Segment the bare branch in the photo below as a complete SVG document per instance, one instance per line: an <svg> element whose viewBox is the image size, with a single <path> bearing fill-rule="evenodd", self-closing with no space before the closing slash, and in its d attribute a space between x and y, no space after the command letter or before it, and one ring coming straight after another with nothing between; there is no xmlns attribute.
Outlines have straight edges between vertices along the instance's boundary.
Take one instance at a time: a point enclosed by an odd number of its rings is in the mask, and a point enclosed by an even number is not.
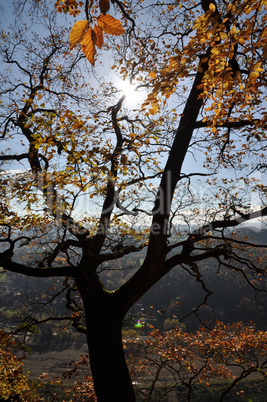
<svg viewBox="0 0 267 402"><path fill-rule="evenodd" d="M60 266L58 267L49 267L35 268L31 267L11 261L6 259L4 253L0 253L0 263L3 268L9 271L21 274L28 276L37 277L56 277L54 276L71 277L69 276L75 277L77 272L74 268L70 266L64 267Z"/></svg>

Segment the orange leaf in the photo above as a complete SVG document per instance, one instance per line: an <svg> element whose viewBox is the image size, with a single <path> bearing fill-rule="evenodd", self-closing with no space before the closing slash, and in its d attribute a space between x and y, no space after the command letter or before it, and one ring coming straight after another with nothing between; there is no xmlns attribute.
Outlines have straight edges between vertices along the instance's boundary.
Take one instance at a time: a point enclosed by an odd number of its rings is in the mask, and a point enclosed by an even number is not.
<svg viewBox="0 0 267 402"><path fill-rule="evenodd" d="M111 15L107 14L106 15L100 14L98 18L97 19L97 23L98 25L105 33L113 35L120 35L124 33L125 31L121 24L121 22L113 17Z"/></svg>
<svg viewBox="0 0 267 402"><path fill-rule="evenodd" d="M86 20L76 21L73 27L69 37L70 44L70 48L71 50L74 46L82 41L86 31L88 27L88 21Z"/></svg>
<svg viewBox="0 0 267 402"><path fill-rule="evenodd" d="M84 54L91 64L94 65L94 57L96 53L94 39L92 35L92 28L90 27L84 36L82 42L82 50Z"/></svg>
<svg viewBox="0 0 267 402"><path fill-rule="evenodd" d="M110 4L109 0L99 0L99 6L102 14L103 13L105 15L109 9L110 8Z"/></svg>
<svg viewBox="0 0 267 402"><path fill-rule="evenodd" d="M97 25L94 26L94 31L96 35L96 41L95 45L100 49L102 47L103 43L103 32L101 28Z"/></svg>
<svg viewBox="0 0 267 402"><path fill-rule="evenodd" d="M150 72L149 75L152 79L156 78L157 77L155 73L154 72Z"/></svg>

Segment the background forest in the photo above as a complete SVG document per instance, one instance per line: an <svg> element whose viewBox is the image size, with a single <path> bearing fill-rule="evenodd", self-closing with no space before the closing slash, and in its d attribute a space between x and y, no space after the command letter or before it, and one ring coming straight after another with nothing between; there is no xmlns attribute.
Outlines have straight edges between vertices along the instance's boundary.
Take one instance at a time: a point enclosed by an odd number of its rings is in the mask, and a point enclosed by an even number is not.
<svg viewBox="0 0 267 402"><path fill-rule="evenodd" d="M205 279L206 285L213 293L209 299L209 303L201 306L205 294L202 288L190 274L178 268L173 270L163 278L129 311L124 323L124 335L131 336L147 335L152 330L151 326L162 331L167 331L180 326L185 330L190 332L197 330L203 322L212 327L217 319L228 324L241 321L245 324L254 323L257 330L267 330L267 299L264 292L255 293L254 289L240 276L226 269L222 268L218 274L214 268L214 262L210 260L200 264L201 273ZM3 328L16 331L16 327L20 327L22 320L25 324L30 323L36 328L33 335L28 334L26 345L35 351L42 352L50 350L63 350L71 346L80 346L85 343L85 337L69 325L69 320L61 321L49 321L35 326L34 316L38 320L45 320L49 317L69 317L64 294L61 298L54 298L56 289L61 290L62 282L59 278L56 283L50 278L43 279L26 277L21 275L5 272L1 276L0 313L0 318ZM105 263L101 269L101 277L106 287L111 290L121 286L138 266L144 257L145 251L139 252L114 261L105 271ZM267 232L256 227L245 227L237 232L240 237L246 236L253 242L264 244L267 239ZM135 328L139 319L142 323L142 328ZM259 286L255 279L251 279L253 284ZM177 297L177 288L182 289ZM261 283L262 289L265 285Z"/></svg>

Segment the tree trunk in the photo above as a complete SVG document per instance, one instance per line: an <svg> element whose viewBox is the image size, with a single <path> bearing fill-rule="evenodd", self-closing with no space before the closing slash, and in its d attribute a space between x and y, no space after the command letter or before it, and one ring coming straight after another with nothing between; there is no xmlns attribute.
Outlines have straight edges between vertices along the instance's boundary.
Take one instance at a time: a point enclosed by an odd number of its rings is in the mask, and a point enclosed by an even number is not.
<svg viewBox="0 0 267 402"><path fill-rule="evenodd" d="M131 402L135 401L135 396L131 380L126 363L123 349L121 331L120 325L117 323L105 318L97 321L97 324L91 321L92 317L90 317L87 325L88 331L88 344L91 368L94 382L95 391L99 402L112 402L116 401L120 402Z"/></svg>
<svg viewBox="0 0 267 402"><path fill-rule="evenodd" d="M79 289L83 300L86 319L88 345L90 362L96 395L98 402L133 402L136 400L134 391L125 358L123 347L121 330L123 318L120 313L121 309L115 305L113 294L104 291L100 293L96 291L94 295L90 292L86 291L86 286L80 283Z"/></svg>

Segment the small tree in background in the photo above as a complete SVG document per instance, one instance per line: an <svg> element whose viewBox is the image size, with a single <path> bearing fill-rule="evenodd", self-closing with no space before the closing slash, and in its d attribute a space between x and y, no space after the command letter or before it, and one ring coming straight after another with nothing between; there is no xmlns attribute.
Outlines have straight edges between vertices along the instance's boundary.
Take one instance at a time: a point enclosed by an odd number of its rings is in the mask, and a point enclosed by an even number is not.
<svg viewBox="0 0 267 402"><path fill-rule="evenodd" d="M183 385L185 389L184 399L190 401L197 385L202 383L209 386L212 381L220 381L220 387L217 391L216 400L221 401L241 381L253 373L258 373L265 378L267 371L267 361L266 356L267 346L266 331L256 331L253 325L245 326L241 322L230 325L217 321L212 331L204 327L194 333L190 333L175 329L162 333L155 331L144 341L130 341L126 346L132 348L132 361L130 360L137 381L139 391L145 395L147 400L155 400L156 387L160 385L163 393L167 394L170 388L174 389L179 385ZM147 378L151 379L149 387ZM146 391L142 390L146 385Z"/></svg>
<svg viewBox="0 0 267 402"><path fill-rule="evenodd" d="M23 374L23 358L16 356L15 351L15 343L13 339L4 331L0 330L0 396L1 400L16 401L16 400L27 401L38 401L38 394L32 383L31 384L27 375Z"/></svg>

